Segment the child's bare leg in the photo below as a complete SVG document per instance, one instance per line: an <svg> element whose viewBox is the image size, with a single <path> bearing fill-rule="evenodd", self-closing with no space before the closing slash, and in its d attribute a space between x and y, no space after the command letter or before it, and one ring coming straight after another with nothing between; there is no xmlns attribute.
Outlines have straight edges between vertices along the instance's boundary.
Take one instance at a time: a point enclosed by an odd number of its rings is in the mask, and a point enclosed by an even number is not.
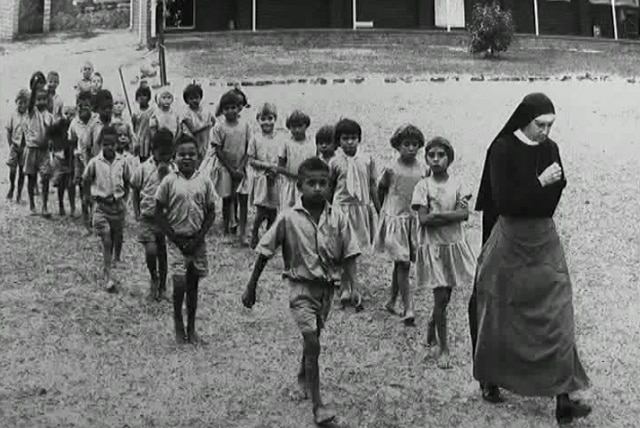
<svg viewBox="0 0 640 428"><path fill-rule="evenodd" d="M42 177L41 179L42 191L41 195L42 205L42 215L46 217L50 215L48 211L49 188L49 178L47 177Z"/></svg>
<svg viewBox="0 0 640 428"><path fill-rule="evenodd" d="M297 379L298 387L303 399L309 399L309 389L307 385L306 376L306 370L304 350L304 345L303 347L303 351L300 363L299 372L298 370Z"/></svg>
<svg viewBox="0 0 640 428"><path fill-rule="evenodd" d="M34 215L36 214L35 195L35 190L37 183L37 175L29 174L28 177L27 189L31 214Z"/></svg>
<svg viewBox="0 0 640 428"><path fill-rule="evenodd" d="M398 288L397 276L398 270L398 263L394 263L394 266L392 276L391 287L391 291L389 299L385 305L385 309L389 312L395 314L395 307L396 301L398 294L399 289Z"/></svg>
<svg viewBox="0 0 640 428"><path fill-rule="evenodd" d="M185 276L181 275L173 275L172 279L173 285L173 301L174 315L175 335L175 339L178 344L182 344L186 342L182 310L185 295L186 283Z"/></svg>
<svg viewBox="0 0 640 428"><path fill-rule="evenodd" d="M277 209L268 208L266 209L267 215L267 229L271 228L271 227L274 223L277 217Z"/></svg>
<svg viewBox="0 0 640 428"><path fill-rule="evenodd" d="M123 236L123 229L119 227L114 233L114 240L113 244L114 248L114 259L117 263L121 263L122 261L121 252L122 254L123 241L124 237Z"/></svg>
<svg viewBox="0 0 640 428"><path fill-rule="evenodd" d="M404 309L403 322L407 325L414 325L415 317L413 310L412 299L409 280L410 266L410 262L396 262L397 272L397 284L403 303Z"/></svg>
<svg viewBox="0 0 640 428"><path fill-rule="evenodd" d="M23 168L19 166L18 169L18 180L17 189L16 202L20 203L22 200L22 195L24 184L25 176L23 170Z"/></svg>
<svg viewBox="0 0 640 428"><path fill-rule="evenodd" d="M244 194L237 194L237 202L239 206L239 232L240 240L242 244L246 245L246 230L248 215L248 195Z"/></svg>
<svg viewBox="0 0 640 428"><path fill-rule="evenodd" d="M75 216L76 209L75 190L75 184L73 183L71 178L69 178L67 185L67 192L69 201L70 211L71 216Z"/></svg>
<svg viewBox="0 0 640 428"><path fill-rule="evenodd" d="M83 221L86 230L89 232L91 231L91 223L90 208L89 203L85 201L84 197L85 190L83 186L79 186L79 189L81 197L81 205Z"/></svg>
<svg viewBox="0 0 640 428"><path fill-rule="evenodd" d="M155 242L146 242L145 245L145 257L146 265L150 275L151 279L151 284L148 297L151 299L157 299L157 291L159 283L157 261L157 255L158 251L157 246Z"/></svg>
<svg viewBox="0 0 640 428"><path fill-rule="evenodd" d="M361 311L364 309L362 301L362 297L359 291L359 287L357 273L357 257L352 257L345 260L344 264L343 273L346 274L346 278L348 282L351 298L351 302L355 308L357 312Z"/></svg>
<svg viewBox="0 0 640 428"><path fill-rule="evenodd" d="M192 262L190 263L187 269L186 276L186 294L187 316L187 339L189 343L195 344L201 341L195 330L197 305L198 301L198 293L199 277Z"/></svg>
<svg viewBox="0 0 640 428"><path fill-rule="evenodd" d="M111 274L112 252L113 244L111 235L112 235L111 231L107 230L101 234L101 238L103 250L103 278L107 287L107 291L112 291L108 288L111 287Z"/></svg>
<svg viewBox="0 0 640 428"><path fill-rule="evenodd" d="M325 406L322 401L320 391L319 358L321 348L318 333L312 332L303 333L304 347L305 373L306 381L311 397L315 422L318 424L323 424L335 419L336 415L334 411Z"/></svg>
<svg viewBox="0 0 640 428"><path fill-rule="evenodd" d="M64 203L65 185L66 184L61 181L62 182L58 183L57 191L59 210L59 215L63 217L66 213L65 214Z"/></svg>
<svg viewBox="0 0 640 428"><path fill-rule="evenodd" d="M165 236L161 234L156 236L156 242L158 269L158 298L163 299L166 295L166 288L168 267L167 254L166 241Z"/></svg>
<svg viewBox="0 0 640 428"><path fill-rule="evenodd" d="M251 248L255 248L257 245L259 237L259 231L262 224L266 219L267 214L265 208L261 206L256 206L256 214L253 225L250 244Z"/></svg>
<svg viewBox="0 0 640 428"><path fill-rule="evenodd" d="M11 167L9 172L9 176L10 188L8 193L6 197L6 199L10 200L13 199L14 192L17 173L17 168L15 167Z"/></svg>
<svg viewBox="0 0 640 428"><path fill-rule="evenodd" d="M231 204L231 199L227 197L222 199L222 207L223 227L223 231L224 235L228 235L230 232L230 228Z"/></svg>
<svg viewBox="0 0 640 428"><path fill-rule="evenodd" d="M450 299L451 291L451 287L439 287L434 290L434 315L435 323L440 345L440 354L438 358L438 367L442 369L447 369L451 368L451 365L449 357L449 351L447 337L447 324L446 313L448 304Z"/></svg>

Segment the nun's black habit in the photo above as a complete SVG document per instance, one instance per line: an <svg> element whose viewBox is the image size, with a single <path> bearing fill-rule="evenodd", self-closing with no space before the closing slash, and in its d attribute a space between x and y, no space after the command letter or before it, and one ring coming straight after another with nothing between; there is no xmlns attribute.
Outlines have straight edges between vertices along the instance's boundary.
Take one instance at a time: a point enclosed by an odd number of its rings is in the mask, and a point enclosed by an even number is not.
<svg viewBox="0 0 640 428"><path fill-rule="evenodd" d="M557 144L548 138L535 146L527 144L516 137L514 132L525 127L536 117L555 112L552 102L543 94L531 94L524 99L488 149L476 209L483 211L483 248L478 261L474 291L477 296L477 341L474 353L474 377L482 384L498 386L524 396L555 396L588 387L589 381L577 354L574 337L574 323L571 285L564 253L552 218L566 183L564 174L559 182L543 187L537 177L554 162L561 163Z"/></svg>

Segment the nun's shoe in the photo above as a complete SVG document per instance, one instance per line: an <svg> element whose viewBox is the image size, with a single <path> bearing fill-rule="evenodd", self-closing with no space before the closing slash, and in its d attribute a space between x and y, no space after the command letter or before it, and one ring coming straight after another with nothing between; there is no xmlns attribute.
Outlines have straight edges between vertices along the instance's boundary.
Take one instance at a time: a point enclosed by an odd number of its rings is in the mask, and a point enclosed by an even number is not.
<svg viewBox="0 0 640 428"><path fill-rule="evenodd" d="M493 404L497 404L502 403L505 401L498 387L494 385L484 385L482 388L482 398L486 401Z"/></svg>
<svg viewBox="0 0 640 428"><path fill-rule="evenodd" d="M566 401L562 400L565 402L558 402L556 408L556 419L559 425L564 425L572 423L574 419L577 419L587 417L592 411L591 407L585 404L575 400L570 400Z"/></svg>

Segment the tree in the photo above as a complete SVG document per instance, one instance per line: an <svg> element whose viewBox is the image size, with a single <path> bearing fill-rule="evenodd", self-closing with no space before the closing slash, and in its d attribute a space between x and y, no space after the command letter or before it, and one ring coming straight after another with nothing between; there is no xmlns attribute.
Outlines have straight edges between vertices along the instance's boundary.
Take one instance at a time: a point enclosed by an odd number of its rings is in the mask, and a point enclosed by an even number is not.
<svg viewBox="0 0 640 428"><path fill-rule="evenodd" d="M497 53L506 51L510 45L513 39L515 28L511 11L503 9L497 0L489 4L478 3L474 4L472 15L471 23L468 28L469 36L469 48L472 53L484 53L486 57L491 58L497 56Z"/></svg>

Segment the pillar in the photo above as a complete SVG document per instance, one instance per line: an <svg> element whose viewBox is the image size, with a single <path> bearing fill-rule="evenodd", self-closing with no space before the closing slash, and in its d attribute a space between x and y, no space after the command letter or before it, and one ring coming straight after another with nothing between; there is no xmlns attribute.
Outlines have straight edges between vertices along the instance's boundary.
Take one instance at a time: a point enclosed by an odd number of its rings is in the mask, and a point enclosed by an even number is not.
<svg viewBox="0 0 640 428"><path fill-rule="evenodd" d="M9 40L14 38L18 35L19 12L19 0L0 0L0 40Z"/></svg>
<svg viewBox="0 0 640 428"><path fill-rule="evenodd" d="M51 28L51 0L44 0L43 24L43 33L47 33L50 32Z"/></svg>

